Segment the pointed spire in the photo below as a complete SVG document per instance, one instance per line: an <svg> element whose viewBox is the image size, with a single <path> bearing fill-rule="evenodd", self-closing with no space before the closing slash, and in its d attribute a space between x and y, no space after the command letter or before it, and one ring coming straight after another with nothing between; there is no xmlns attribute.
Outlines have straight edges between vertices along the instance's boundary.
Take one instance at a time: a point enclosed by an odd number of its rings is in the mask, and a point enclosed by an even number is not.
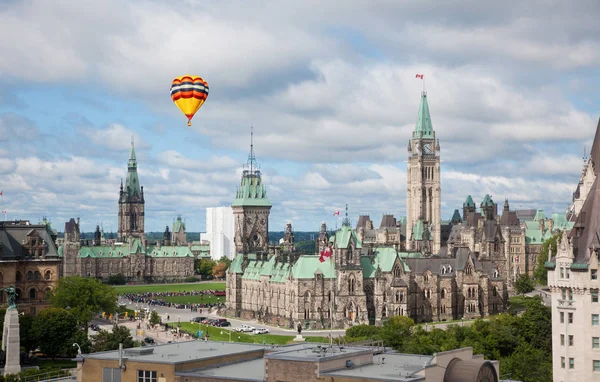
<svg viewBox="0 0 600 382"><path fill-rule="evenodd" d="M129 160L135 162L136 162L136 158L134 146L134 137L132 134L131 139L131 147L130 156Z"/></svg>
<svg viewBox="0 0 600 382"><path fill-rule="evenodd" d="M504 204L503 210L505 211L509 211L509 203L507 198L506 197Z"/></svg>
<svg viewBox="0 0 600 382"><path fill-rule="evenodd" d="M595 173L598 174L600 167L600 117L599 119L595 135L590 153L590 160L592 161L594 168Z"/></svg>
<svg viewBox="0 0 600 382"><path fill-rule="evenodd" d="M464 203L463 202L463 207L475 207L475 204L473 200L471 195L468 195Z"/></svg>
<svg viewBox="0 0 600 382"><path fill-rule="evenodd" d="M427 98L426 92L422 92L421 99L420 107L419 108L417 122L413 134L413 138L434 138L434 133L431 120Z"/></svg>
<svg viewBox="0 0 600 382"><path fill-rule="evenodd" d="M350 221L348 215L348 204L346 204L345 207L345 217L342 222L342 225L345 226L350 226Z"/></svg>
<svg viewBox="0 0 600 382"><path fill-rule="evenodd" d="M140 187L137 171L137 164L134 146L134 137L132 134L131 141L131 150L129 159L128 164L128 173L126 179L125 188L127 191L129 197L136 195L141 198L142 194L142 191Z"/></svg>
<svg viewBox="0 0 600 382"><path fill-rule="evenodd" d="M249 152L247 165L250 169L250 173L253 174L255 168L256 169L257 168L256 159L253 147L253 126L251 126L251 133L250 152Z"/></svg>

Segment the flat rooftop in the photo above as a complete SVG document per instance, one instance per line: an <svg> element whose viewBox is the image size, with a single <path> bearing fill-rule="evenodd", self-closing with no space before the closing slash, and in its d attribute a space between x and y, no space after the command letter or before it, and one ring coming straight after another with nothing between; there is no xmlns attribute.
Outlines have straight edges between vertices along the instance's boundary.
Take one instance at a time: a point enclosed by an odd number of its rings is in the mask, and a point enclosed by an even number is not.
<svg viewBox="0 0 600 382"><path fill-rule="evenodd" d="M217 378L245 381L264 381L265 375L264 376L265 362L263 358L252 360L223 366L179 372L176 373L177 376L189 376L211 378L219 379Z"/></svg>
<svg viewBox="0 0 600 382"><path fill-rule="evenodd" d="M373 364L362 365L352 368L343 369L322 373L321 376L334 376L354 378L367 377L370 379L379 379L383 381L399 381L403 382L424 380L423 376L414 375L423 369L431 363L434 356L393 353L384 353L373 356Z"/></svg>
<svg viewBox="0 0 600 382"><path fill-rule="evenodd" d="M318 361L328 360L362 354L372 354L373 350L372 348L362 347L342 347L325 345L311 344L310 347L307 343L303 348L299 347L290 349L286 348L281 348L277 351L272 353L266 354L265 358L285 360L320 362Z"/></svg>
<svg viewBox="0 0 600 382"><path fill-rule="evenodd" d="M195 341L189 341L135 348L124 349L123 358L140 362L162 363L171 364L189 362L195 360L221 357L236 354L240 354L252 352L259 350L266 350L271 348L271 346L245 343L236 343L193 340ZM83 358L113 360L118 360L118 350L86 354L82 355Z"/></svg>

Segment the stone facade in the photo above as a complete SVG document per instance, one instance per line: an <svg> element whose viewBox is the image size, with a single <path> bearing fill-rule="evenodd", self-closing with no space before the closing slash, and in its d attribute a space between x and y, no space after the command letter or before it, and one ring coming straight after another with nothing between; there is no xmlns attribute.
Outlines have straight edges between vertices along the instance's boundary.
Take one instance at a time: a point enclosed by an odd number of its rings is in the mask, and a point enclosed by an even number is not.
<svg viewBox="0 0 600 382"><path fill-rule="evenodd" d="M357 324L377 324L394 315L408 316L419 322L423 322L482 317L505 310L510 289L507 276L511 268L501 226L495 223L495 204L490 199L483 208L485 219L469 218L474 222L465 233L465 242L457 241L439 251L441 236L439 189L439 146L431 126L426 97L423 93L417 126L410 147L411 154L407 182L410 191L407 196L408 216L405 224L385 214L379 229L375 230L369 216L361 216L356 230L351 229L347 214L341 229L330 234L323 222L317 241L318 252L312 255L300 254L294 250L291 225L287 226L283 246L268 247L268 218L271 206L266 197L266 191L256 167L253 148L233 205L237 254L227 272L227 310L229 315L287 327L342 328ZM405 252L403 236L410 251Z"/></svg>
<svg viewBox="0 0 600 382"><path fill-rule="evenodd" d="M27 221L0 222L0 288L6 288L14 284L17 294L17 302L19 310L32 314L37 314L40 310L50 306L48 298L49 294L56 286L58 280L62 262L60 258L55 244L56 233L45 219L41 224L34 225ZM0 304L7 304L7 297L5 291L0 290Z"/></svg>
<svg viewBox="0 0 600 382"><path fill-rule="evenodd" d="M194 258L202 252L201 248L192 248L192 243L187 243L184 223L180 217L174 222L172 236L167 225L163 240L150 245L145 238L144 227L145 204L143 188L139 183L135 151L132 144L125 187L121 183L118 204L118 241L104 239L103 231L98 226L93 240L83 240L80 236L79 219L71 219L65 225L65 234L63 242L57 251L62 259L62 276L78 275L105 279L119 274L124 276L129 280L154 280L158 281L181 280L194 274Z"/></svg>
<svg viewBox="0 0 600 382"><path fill-rule="evenodd" d="M573 205L569 207L570 220L575 223L572 228L562 230L556 253L545 264L548 271L548 285L551 294L553 378L555 382L570 381L595 381L600 379L600 282L598 274L600 263L600 185L597 178L600 161L600 123L599 121L589 159L585 165L583 174L574 194ZM585 179L593 179L591 185Z"/></svg>

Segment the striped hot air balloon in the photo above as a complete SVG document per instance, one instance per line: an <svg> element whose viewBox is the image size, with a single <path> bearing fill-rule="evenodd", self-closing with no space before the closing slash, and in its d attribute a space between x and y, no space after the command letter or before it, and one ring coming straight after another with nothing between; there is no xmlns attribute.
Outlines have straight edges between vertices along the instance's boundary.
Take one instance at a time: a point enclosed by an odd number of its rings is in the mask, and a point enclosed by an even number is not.
<svg viewBox="0 0 600 382"><path fill-rule="evenodd" d="M209 91L209 87L206 81L197 76L185 75L173 80L171 87L171 96L173 101L181 111L185 114L188 119L188 126L191 126L191 121L196 112L201 108L207 98Z"/></svg>

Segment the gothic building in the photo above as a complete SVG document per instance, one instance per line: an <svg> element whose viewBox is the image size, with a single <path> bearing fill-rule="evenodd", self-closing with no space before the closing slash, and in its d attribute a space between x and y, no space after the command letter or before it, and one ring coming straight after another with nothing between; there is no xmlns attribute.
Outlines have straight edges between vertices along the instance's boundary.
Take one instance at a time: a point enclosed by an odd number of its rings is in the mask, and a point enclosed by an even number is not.
<svg viewBox="0 0 600 382"><path fill-rule="evenodd" d="M423 93L413 138L409 145L409 170L407 174L407 188L406 251L402 245L402 223L386 215L376 231L369 217L361 217L356 231L352 229L347 215L341 228L330 235L324 222L317 240L318 252L312 256L295 253L291 225L287 227L283 247L268 247L268 219L271 206L266 196L265 186L256 170L253 147L234 201L236 255L227 273L227 310L230 315L294 328L298 323L311 328L341 328L363 323L380 324L389 317L396 315L408 316L419 322L481 317L504 311L509 293L506 275L508 267L500 231L488 223L481 231L486 245L477 252L462 243L441 251L439 145L432 128L427 99ZM484 205L485 216L493 219L495 206L491 200ZM332 257L319 256L319 252L331 248Z"/></svg>
<svg viewBox="0 0 600 382"><path fill-rule="evenodd" d="M407 239L406 248L410 250L419 250L437 254L441 247L441 221L440 214L441 198L440 175L440 146L433 130L426 93L423 91L416 126L408 145L407 194L407 230L406 235Z"/></svg>
<svg viewBox="0 0 600 382"><path fill-rule="evenodd" d="M63 243L58 250L58 254L62 259L62 276L78 275L105 279L111 276L120 274L131 280L151 279L164 280L183 279L194 274L194 255L191 244L186 242L185 225L180 216L173 225L172 238L167 227L163 240L152 244L148 243L144 234L144 225L145 205L143 188L139 183L135 150L132 143L125 186L121 183L118 202L118 242L104 239L102 232L98 226L93 240L81 240L79 219L72 219L65 224L65 235Z"/></svg>

